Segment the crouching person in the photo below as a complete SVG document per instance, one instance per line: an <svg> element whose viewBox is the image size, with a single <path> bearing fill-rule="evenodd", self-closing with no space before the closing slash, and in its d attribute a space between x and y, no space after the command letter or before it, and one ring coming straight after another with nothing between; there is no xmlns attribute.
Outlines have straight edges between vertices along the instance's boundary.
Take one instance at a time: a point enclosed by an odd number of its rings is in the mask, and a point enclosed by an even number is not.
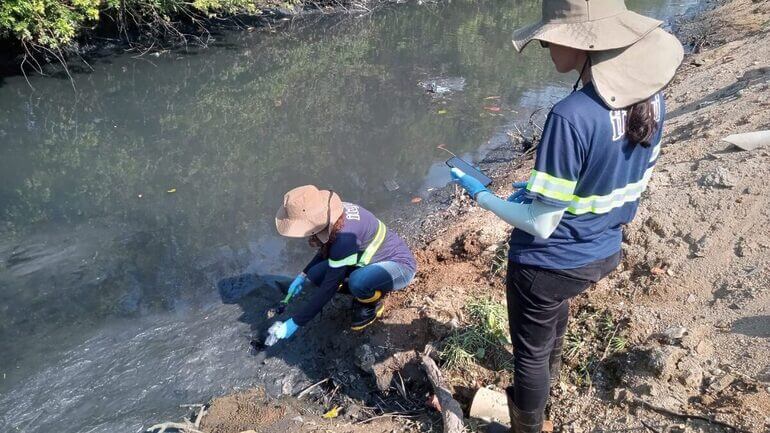
<svg viewBox="0 0 770 433"><path fill-rule="evenodd" d="M308 281L316 286L310 296L288 320L275 322L268 330L268 338L274 341L290 337L298 328L309 323L334 296L338 292L350 292L353 297L351 316L351 329L359 331L372 324L382 313L384 308L383 299L389 292L403 289L414 279L416 272L416 260L405 242L370 212L359 205L343 202L335 191L321 190L311 184L293 189L286 194L276 216L276 228L282 236L297 238L307 238L311 247L318 249L316 255L290 285L288 295L295 296L301 292Z"/></svg>

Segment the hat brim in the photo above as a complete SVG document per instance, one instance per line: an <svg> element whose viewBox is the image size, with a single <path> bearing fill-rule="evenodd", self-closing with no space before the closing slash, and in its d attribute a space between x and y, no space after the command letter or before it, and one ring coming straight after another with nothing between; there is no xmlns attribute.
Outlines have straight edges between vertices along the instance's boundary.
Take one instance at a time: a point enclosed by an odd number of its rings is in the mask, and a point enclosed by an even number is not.
<svg viewBox="0 0 770 433"><path fill-rule="evenodd" d="M683 59L684 51L681 43L676 37L658 27L636 43L626 48L605 51L591 54L591 70L592 80L599 96L611 108L619 110L650 98L669 84Z"/></svg>
<svg viewBox="0 0 770 433"><path fill-rule="evenodd" d="M280 235L287 237L298 238L303 238L318 234L322 242L328 241L328 235L324 236L323 232L328 232L327 228L330 224L334 224L344 212L341 199L336 193L333 193L329 203L330 211L323 209L323 221L317 223L307 219L291 219L283 205L277 211L275 219L276 228ZM325 220L328 214L328 221ZM322 192L327 193L330 191L323 191Z"/></svg>
<svg viewBox="0 0 770 433"><path fill-rule="evenodd" d="M639 14L632 11L626 10L616 15L598 20L577 23L555 22L538 22L514 31L512 41L516 50L520 52L533 40L538 40L586 51L602 51L630 46L661 25L662 21Z"/></svg>

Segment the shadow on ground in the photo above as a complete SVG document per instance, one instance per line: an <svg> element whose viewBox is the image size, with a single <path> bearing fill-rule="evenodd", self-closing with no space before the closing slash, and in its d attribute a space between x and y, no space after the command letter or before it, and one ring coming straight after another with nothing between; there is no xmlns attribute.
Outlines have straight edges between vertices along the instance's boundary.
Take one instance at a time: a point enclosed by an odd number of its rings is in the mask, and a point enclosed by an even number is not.
<svg viewBox="0 0 770 433"><path fill-rule="evenodd" d="M382 376L375 380L375 376L383 371L388 378L384 384L385 389L392 385L393 394L398 394L400 380L412 396L425 389L425 381L413 353L423 350L426 344L434 341L449 331L447 325L427 317L389 318L387 309L382 320L360 332L349 330L352 297L338 293L318 316L306 326L301 328L291 338L254 354L264 358L261 369L257 374L258 382L270 396L295 395L312 384L328 379L338 388L337 392L371 406L391 406L385 403L377 385L382 389ZM224 303L239 305L243 312L238 320L249 325L254 337L261 338L274 320L287 320L294 309L304 301L303 296L314 289L313 285L306 287L302 294L290 304L283 314L270 318L269 310L281 301L292 278L273 275L242 274L220 280L218 284L219 293ZM404 361L395 366L399 371L398 380L392 382L385 369L375 374L361 369L361 348L365 344L369 348L370 361L381 366L395 359Z"/></svg>

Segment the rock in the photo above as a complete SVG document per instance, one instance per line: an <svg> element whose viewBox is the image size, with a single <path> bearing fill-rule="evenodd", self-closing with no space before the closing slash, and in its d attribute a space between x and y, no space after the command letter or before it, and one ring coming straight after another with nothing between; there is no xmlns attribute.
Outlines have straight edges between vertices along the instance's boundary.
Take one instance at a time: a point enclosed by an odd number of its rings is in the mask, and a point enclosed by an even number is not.
<svg viewBox="0 0 770 433"><path fill-rule="evenodd" d="M716 188L733 188L735 185L735 181L732 175L726 168L720 166L709 172L701 178L700 183L702 186Z"/></svg>
<svg viewBox="0 0 770 433"><path fill-rule="evenodd" d="M641 395L648 395L652 397L657 397L660 393L659 388L656 383L652 382L647 382L649 383L644 383L634 388L636 394Z"/></svg>
<svg viewBox="0 0 770 433"><path fill-rule="evenodd" d="M359 406L355 404L350 404L345 410L346 416L347 416L352 419L359 419L362 413L362 408Z"/></svg>
<svg viewBox="0 0 770 433"><path fill-rule="evenodd" d="M355 365L359 367L363 371L371 374L375 373L373 367L376 361L375 354L371 347L367 344L363 344L356 348L354 355L354 361Z"/></svg>
<svg viewBox="0 0 770 433"><path fill-rule="evenodd" d="M632 393L628 390L624 388L616 388L613 393L613 400L618 404L624 404L633 401L633 397Z"/></svg>
<svg viewBox="0 0 770 433"><path fill-rule="evenodd" d="M684 356L685 352L681 349L669 346L666 347L654 348L647 353L646 363L650 370L658 377L664 379L669 379L676 370L678 361Z"/></svg>
<svg viewBox="0 0 770 433"><path fill-rule="evenodd" d="M715 394L717 394L721 392L728 387L734 382L736 378L732 374L726 373L711 383L708 388L708 392Z"/></svg>
<svg viewBox="0 0 770 433"><path fill-rule="evenodd" d="M679 362L678 368L679 370L677 376L678 381L683 385L697 392L699 391L703 381L703 370L697 362L692 357L688 357Z"/></svg>
<svg viewBox="0 0 770 433"><path fill-rule="evenodd" d="M701 340L695 347L695 352L701 356L710 358L714 353L714 349L712 344L706 340Z"/></svg>
<svg viewBox="0 0 770 433"><path fill-rule="evenodd" d="M667 344L675 344L679 341L685 336L688 331L686 327L673 327L667 329L663 331L662 335Z"/></svg>
<svg viewBox="0 0 770 433"><path fill-rule="evenodd" d="M757 374L756 379L757 380L764 383L770 384L770 365L766 365L764 369Z"/></svg>

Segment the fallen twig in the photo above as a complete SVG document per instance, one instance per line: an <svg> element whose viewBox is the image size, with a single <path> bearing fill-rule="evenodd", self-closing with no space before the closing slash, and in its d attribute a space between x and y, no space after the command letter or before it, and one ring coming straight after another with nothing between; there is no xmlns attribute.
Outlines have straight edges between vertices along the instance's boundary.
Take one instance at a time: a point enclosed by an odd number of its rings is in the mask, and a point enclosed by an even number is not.
<svg viewBox="0 0 770 433"><path fill-rule="evenodd" d="M397 412L393 412L371 417L366 419L353 422L353 424L364 424L368 423L377 419L388 418L412 418L418 415L420 412L402 412L404 413Z"/></svg>
<svg viewBox="0 0 770 433"><path fill-rule="evenodd" d="M312 390L316 387L328 381L330 379L328 378L327 378L320 381L309 386L300 392L296 395L296 398L299 399L306 395Z"/></svg>
<svg viewBox="0 0 770 433"><path fill-rule="evenodd" d="M653 432L654 433L662 433L662 432L644 421L645 420L640 420L641 424L646 428Z"/></svg>
<svg viewBox="0 0 770 433"><path fill-rule="evenodd" d="M442 408L443 429L444 433L464 433L463 414L462 409L458 402L453 398L452 394L447 387L440 370L433 359L429 356L433 349L432 345L428 344L421 358L423 371L426 373Z"/></svg>
<svg viewBox="0 0 770 433"><path fill-rule="evenodd" d="M145 432L163 433L168 429L174 429L180 432L189 433L204 433L192 427L192 423L187 424L183 423L167 422L165 423L157 424L152 426L148 428Z"/></svg>
<svg viewBox="0 0 770 433"><path fill-rule="evenodd" d="M704 415L692 414L678 412L655 405L633 395L631 402L654 411L668 415L688 419L693 419L707 421L705 422L734 430L738 432L751 433L750 431L725 422L716 420L709 416Z"/></svg>

